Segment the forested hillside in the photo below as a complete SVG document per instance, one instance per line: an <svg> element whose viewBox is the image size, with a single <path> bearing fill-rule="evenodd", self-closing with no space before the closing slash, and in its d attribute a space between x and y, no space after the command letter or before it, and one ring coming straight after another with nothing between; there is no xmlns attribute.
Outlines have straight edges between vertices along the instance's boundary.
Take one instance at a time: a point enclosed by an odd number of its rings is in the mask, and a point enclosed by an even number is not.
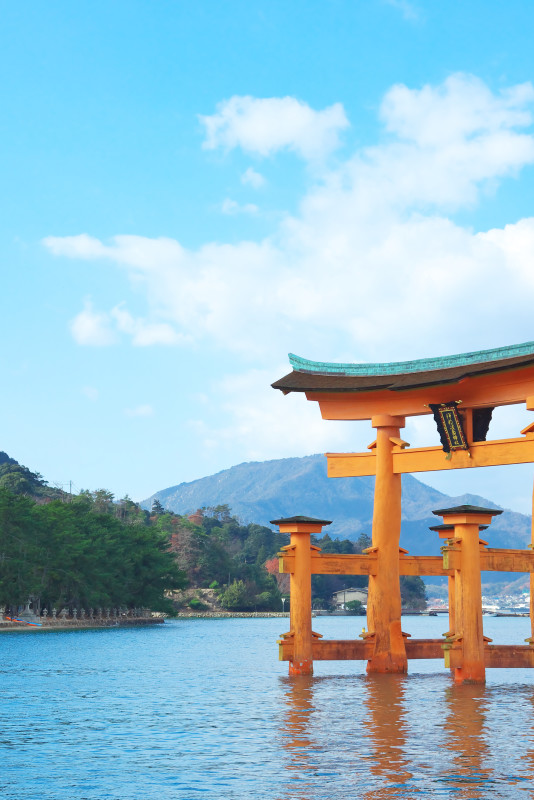
<svg viewBox="0 0 534 800"><path fill-rule="evenodd" d="M26 467L20 464L14 459L10 457L4 452L0 450L0 487L8 490L17 494L24 494L40 501L61 498L66 494L59 489L50 487L40 474L32 472Z"/></svg>
<svg viewBox="0 0 534 800"><path fill-rule="evenodd" d="M73 496L49 487L41 476L20 465L5 454L0 455L0 604L13 609L32 599L35 609L90 608L113 606L146 607L171 613L178 607L202 608L202 599L190 590L209 589L218 607L236 611L281 610L283 597L289 594L288 575L279 575L276 554L288 541L287 535L255 523L242 524L226 504L208 507L189 517L169 511L156 499L149 511L127 497L117 500L107 490L85 491ZM334 590L365 584L367 579L348 576L313 576L313 597L315 606L328 607ZM313 540L324 552L359 553L371 543L363 533L356 541L334 539L327 535ZM411 608L424 604L424 586L419 579L407 578L403 580L403 599Z"/></svg>
<svg viewBox="0 0 534 800"><path fill-rule="evenodd" d="M252 523L243 526L233 514L227 504L205 508L190 519L176 516L168 517L171 529L171 548L176 555L178 565L186 572L191 586L213 589L220 605L223 609L245 611L282 609L282 597L289 597L289 575L279 574L277 554L283 546L289 544L289 537L270 528ZM340 589L357 586L366 587L369 580L364 576L312 576L312 595L314 608L330 608L333 593ZM356 542L331 538L327 533L321 537L312 536L312 543L320 547L323 552L353 554L361 552L372 543L366 535L361 535ZM419 577L402 577L401 590L405 607L420 608L425 607L425 586ZM194 598L187 603L194 608L200 608L201 600ZM162 508L156 500L156 508Z"/></svg>

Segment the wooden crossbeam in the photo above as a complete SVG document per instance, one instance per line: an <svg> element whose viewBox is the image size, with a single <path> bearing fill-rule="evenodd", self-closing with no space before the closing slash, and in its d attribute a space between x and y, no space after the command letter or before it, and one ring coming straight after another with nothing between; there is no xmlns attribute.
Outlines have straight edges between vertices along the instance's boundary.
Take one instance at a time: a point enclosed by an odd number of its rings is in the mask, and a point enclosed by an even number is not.
<svg viewBox="0 0 534 800"><path fill-rule="evenodd" d="M442 576L451 574L452 571L444 568L443 559L441 556L419 556L401 555L399 559L399 571L400 575L435 576Z"/></svg>
<svg viewBox="0 0 534 800"><path fill-rule="evenodd" d="M377 570L377 558L376 554L364 555L325 554L313 552L311 559L311 573L326 575L375 575ZM457 548L444 548L444 556L421 556L399 555L399 571L401 575L434 576L444 576L451 575L455 569L461 569L461 551ZM498 549L482 548L480 554L481 571L496 571L505 572L534 573L534 551L530 550ZM294 573L295 557L290 553L281 553L279 557L279 573Z"/></svg>
<svg viewBox="0 0 534 800"><path fill-rule="evenodd" d="M373 554L365 555L325 554L313 552L311 559L311 574L359 575L375 575L377 570L377 556ZM400 555L399 562L401 575L436 576L450 575L450 570L445 569L443 565L443 558L439 556L418 556ZM295 557L291 552L287 553L283 552L279 556L279 572L284 573L294 572L295 566Z"/></svg>
<svg viewBox="0 0 534 800"><path fill-rule="evenodd" d="M374 649L374 642L372 638L365 640L356 639L352 640L313 640L313 660L368 660L372 657ZM443 658L443 639L427 639L411 640L407 639L405 645L408 659L426 659ZM279 640L279 656L282 661L289 661L293 654L293 640L290 638Z"/></svg>
<svg viewBox="0 0 534 800"><path fill-rule="evenodd" d="M480 565L481 571L515 572L526 573L530 572L534 574L534 550L497 549L487 548L482 547L480 553ZM454 547L443 549L443 563L447 572L456 569L461 569L461 549Z"/></svg>
<svg viewBox="0 0 534 800"><path fill-rule="evenodd" d="M485 663L486 667L501 668L534 668L534 647L526 645L488 645L485 649Z"/></svg>
<svg viewBox="0 0 534 800"><path fill-rule="evenodd" d="M394 447L393 452L393 471L397 474L446 470L511 464L534 463L534 436L473 443L468 451L459 450L452 453L451 458L447 459L445 454L440 446L420 448L408 448ZM354 477L376 475L376 454L372 453L326 453L328 477Z"/></svg>
<svg viewBox="0 0 534 800"><path fill-rule="evenodd" d="M484 662L486 668L534 668L534 647L526 645L486 645L484 648ZM448 668L461 668L463 664L463 654L461 646L454 646L450 649L445 648L445 666Z"/></svg>
<svg viewBox="0 0 534 800"><path fill-rule="evenodd" d="M405 643L407 659L443 659L444 655L443 647L444 639L406 639Z"/></svg>
<svg viewBox="0 0 534 800"><path fill-rule="evenodd" d="M362 640L358 639L350 640L317 640L313 640L313 660L368 660L372 657L374 646L373 639ZM485 667L490 668L534 668L534 647L526 645L485 645L484 650ZM461 646L454 647L449 649L443 647L445 643L443 639L407 639L405 642L407 659L442 659L445 655L445 666L449 668L453 667L462 668L463 656ZM293 654L293 640L290 638L279 640L279 660L284 661L289 661Z"/></svg>
<svg viewBox="0 0 534 800"><path fill-rule="evenodd" d="M377 555L327 554L312 552L311 561L311 574L357 575L372 575L376 574L377 566ZM295 557L291 552L287 553L284 552L279 554L279 571L282 573L289 573L294 572L295 566Z"/></svg>
<svg viewBox="0 0 534 800"><path fill-rule="evenodd" d="M374 644L371 640L365 640L355 639L353 640L314 640L312 644L313 656L313 660L368 660L373 656ZM288 661L292 658L293 652L293 639L283 639L279 641L279 660L284 661Z"/></svg>
<svg viewBox="0 0 534 800"><path fill-rule="evenodd" d="M514 572L534 572L534 551L530 550L492 549L481 549L481 571Z"/></svg>

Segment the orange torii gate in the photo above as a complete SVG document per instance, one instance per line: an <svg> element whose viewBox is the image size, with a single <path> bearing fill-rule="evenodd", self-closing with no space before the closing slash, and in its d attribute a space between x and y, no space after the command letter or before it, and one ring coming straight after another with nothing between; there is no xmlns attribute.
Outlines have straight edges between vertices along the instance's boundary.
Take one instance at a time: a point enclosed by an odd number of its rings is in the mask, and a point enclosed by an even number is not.
<svg viewBox="0 0 534 800"><path fill-rule="evenodd" d="M291 544L281 556L281 570L291 574L292 602L291 630L281 640L281 657L290 661L290 673L311 673L314 659L365 658L369 672L407 672L407 658L445 657L457 680L484 680L484 666L534 666L534 628L526 646L505 649L489 645L483 636L481 621L470 612L475 605L479 614L480 569L531 572L531 622L534 600L534 551L484 550L486 543L479 540L480 527L488 525L496 511L468 506L440 510L447 538L442 557L410 557L399 546L401 522L401 475L405 473L534 462L534 422L521 431L521 437L486 442L493 407L521 403L534 412L534 341L520 345L442 358L385 364L338 364L313 362L289 355L293 371L272 385L286 394L293 391L305 393L307 398L318 402L324 419L370 420L377 437L369 446L370 453L327 453L329 477L376 476L371 548L362 556L332 556L319 554L310 542L310 534L319 532L328 521L301 517L273 521L291 535ZM311 607L308 586L312 574L369 574L368 629L363 641L327 642L311 631ZM409 641L401 628L400 574L449 575L451 620L445 644L442 640ZM443 446L412 448L399 436L406 417L434 413Z"/></svg>

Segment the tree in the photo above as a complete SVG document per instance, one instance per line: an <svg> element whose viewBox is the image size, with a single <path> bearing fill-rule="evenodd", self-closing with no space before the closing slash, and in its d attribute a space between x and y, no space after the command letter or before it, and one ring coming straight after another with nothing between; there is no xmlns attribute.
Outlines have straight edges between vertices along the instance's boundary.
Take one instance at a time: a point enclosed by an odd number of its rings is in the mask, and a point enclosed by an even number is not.
<svg viewBox="0 0 534 800"><path fill-rule="evenodd" d="M35 573L36 549L32 534L35 530L33 524L33 503L29 498L16 495L4 488L0 488L0 604L8 606L16 606L25 602L36 587L37 581Z"/></svg>
<svg viewBox="0 0 534 800"><path fill-rule="evenodd" d="M279 573L279 561L278 557L274 557L274 558L267 560L264 565L268 573L272 575L275 580L279 590L283 594L288 594L290 589L290 575L287 573Z"/></svg>
<svg viewBox="0 0 534 800"><path fill-rule="evenodd" d="M234 519L231 514L231 510L228 504L220 504L216 506L206 507L202 507L202 511L205 517L210 517L220 522L228 522L233 519Z"/></svg>
<svg viewBox="0 0 534 800"><path fill-rule="evenodd" d="M250 609L253 602L247 587L243 580L234 580L220 596L220 601L223 608L230 610L239 610L246 611Z"/></svg>
<svg viewBox="0 0 534 800"><path fill-rule="evenodd" d="M401 576L400 581L401 596L402 602L402 607L406 609L417 610L425 610L427 606L426 588L422 579L418 576Z"/></svg>
<svg viewBox="0 0 534 800"><path fill-rule="evenodd" d="M166 513L165 509L157 498L155 499L154 499L152 504L151 513L154 515L161 515Z"/></svg>
<svg viewBox="0 0 534 800"><path fill-rule="evenodd" d="M366 549L372 546L372 541L370 536L362 532L354 544L354 553L361 554Z"/></svg>
<svg viewBox="0 0 534 800"><path fill-rule="evenodd" d="M92 607L112 605L143 606L162 611L172 611L172 605L165 595L168 590L185 588L187 580L170 551L168 534L146 524L133 524L119 520L110 508L107 513L96 513L93 501L84 496L79 502L67 503L57 500L44 504L38 504L28 498L0 489L0 603L16 607L33 595L42 607Z"/></svg>
<svg viewBox="0 0 534 800"><path fill-rule="evenodd" d="M345 605L345 610L349 611L350 614L361 616L364 616L366 612L360 600L350 600Z"/></svg>
<svg viewBox="0 0 534 800"><path fill-rule="evenodd" d="M101 513L112 511L113 505L114 495L110 492L104 489L99 489L92 492L92 496L94 504L95 511Z"/></svg>

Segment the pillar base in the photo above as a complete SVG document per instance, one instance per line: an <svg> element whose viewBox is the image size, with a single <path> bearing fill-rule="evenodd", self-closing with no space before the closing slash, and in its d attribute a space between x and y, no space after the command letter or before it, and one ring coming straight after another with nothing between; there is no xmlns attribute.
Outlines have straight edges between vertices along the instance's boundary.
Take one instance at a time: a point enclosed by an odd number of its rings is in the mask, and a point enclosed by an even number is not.
<svg viewBox="0 0 534 800"><path fill-rule="evenodd" d="M289 661L289 675L313 675L313 660L300 660L298 661Z"/></svg>
<svg viewBox="0 0 534 800"><path fill-rule="evenodd" d="M385 652L374 655L368 662L366 670L368 674L376 673L379 674L405 674L408 672L407 657L399 654Z"/></svg>
<svg viewBox="0 0 534 800"><path fill-rule="evenodd" d="M486 680L485 673L485 666L478 666L473 668L455 668L451 670L454 674L454 681L458 684L485 684Z"/></svg>

